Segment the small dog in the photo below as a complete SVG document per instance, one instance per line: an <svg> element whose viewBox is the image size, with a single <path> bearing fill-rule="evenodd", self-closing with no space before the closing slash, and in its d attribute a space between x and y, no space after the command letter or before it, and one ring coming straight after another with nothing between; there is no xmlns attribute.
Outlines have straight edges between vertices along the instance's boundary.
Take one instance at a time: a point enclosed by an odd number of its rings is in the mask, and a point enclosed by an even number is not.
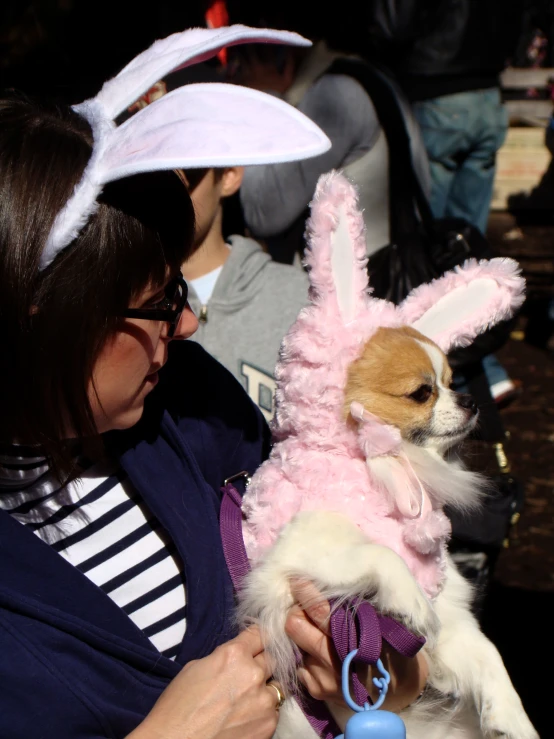
<svg viewBox="0 0 554 739"><path fill-rule="evenodd" d="M287 614L293 603L289 582L295 576L313 581L324 597L345 600L363 598L426 638L425 652L430 666L429 685L422 698L402 713L409 739L538 739L494 646L480 631L470 609L472 589L452 564L446 549L450 528L442 507L446 504L468 510L476 506L483 493L483 479L446 454L476 426L478 413L472 398L450 391L451 372L444 354L452 347L468 344L479 332L510 315L523 301L523 282L514 261L504 260L468 264L415 291L398 307L368 295L363 225L353 188L340 174L322 176L312 206L307 262L311 282L310 301L285 338L277 370L277 407L272 429L275 443L270 457L255 474L245 496L243 533L252 568L240 593L239 618L242 624L259 623L276 662L275 678L294 692L296 668L294 648L284 631ZM280 739L312 739L316 735L292 698L283 706L276 736ZM342 728L352 712L334 707L333 715Z"/></svg>

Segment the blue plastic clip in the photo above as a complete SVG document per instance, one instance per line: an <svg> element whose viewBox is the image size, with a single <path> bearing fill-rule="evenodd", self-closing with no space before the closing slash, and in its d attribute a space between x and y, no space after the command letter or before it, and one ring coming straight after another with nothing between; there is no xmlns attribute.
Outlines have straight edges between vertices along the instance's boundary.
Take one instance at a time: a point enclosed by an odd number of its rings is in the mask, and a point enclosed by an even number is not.
<svg viewBox="0 0 554 739"><path fill-rule="evenodd" d="M390 675L384 667L381 660L377 661L376 665L382 676L378 678L373 678L373 682L379 690L379 698L372 706L367 702L362 707L353 701L350 694L349 680L350 674L350 665L358 650L354 650L349 653L344 661L342 669L342 688L344 698L347 704L356 714L349 719L346 725L345 732L335 739L406 739L406 729L404 723L396 714L383 710L379 710L385 699L390 681Z"/></svg>

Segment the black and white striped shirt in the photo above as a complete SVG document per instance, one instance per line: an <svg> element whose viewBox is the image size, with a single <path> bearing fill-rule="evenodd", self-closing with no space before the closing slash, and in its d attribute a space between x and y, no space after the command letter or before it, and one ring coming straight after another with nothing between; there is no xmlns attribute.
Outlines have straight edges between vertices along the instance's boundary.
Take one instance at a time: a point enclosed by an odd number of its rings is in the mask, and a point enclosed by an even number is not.
<svg viewBox="0 0 554 739"><path fill-rule="evenodd" d="M186 591L183 565L173 543L133 487L123 470L105 462L94 465L81 460L84 470L78 478L61 487L49 470L45 459L32 448L14 445L0 450L0 507L32 531L112 598L165 656L175 659L186 629Z"/></svg>

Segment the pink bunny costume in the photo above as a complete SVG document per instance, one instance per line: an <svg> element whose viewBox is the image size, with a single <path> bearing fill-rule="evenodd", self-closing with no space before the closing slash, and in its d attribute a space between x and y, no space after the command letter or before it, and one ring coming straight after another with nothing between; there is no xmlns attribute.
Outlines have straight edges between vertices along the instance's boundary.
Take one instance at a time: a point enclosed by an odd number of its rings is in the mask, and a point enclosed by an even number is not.
<svg viewBox="0 0 554 739"><path fill-rule="evenodd" d="M310 303L301 313L283 341L277 372L276 412L272 428L275 443L270 457L256 472L242 502L246 519L243 530L248 555L254 565L273 546L283 528L301 511L323 510L345 514L374 542L388 546L401 556L427 595L434 598L441 590L445 563L444 554L451 527L441 508L449 498L448 491L433 490L421 485L409 464L398 467L406 494L393 502L373 480L368 460L399 453L401 442L399 431L372 418L355 428L345 423L344 392L348 367L360 354L364 345L378 328L410 325L435 342L445 352L468 343L486 328L509 317L524 301L524 283L516 263L508 258L478 263L473 259L439 279L415 289L400 306L370 297L366 267L364 228L354 188L341 174L332 173L321 176L313 202L306 259L310 280Z"/></svg>

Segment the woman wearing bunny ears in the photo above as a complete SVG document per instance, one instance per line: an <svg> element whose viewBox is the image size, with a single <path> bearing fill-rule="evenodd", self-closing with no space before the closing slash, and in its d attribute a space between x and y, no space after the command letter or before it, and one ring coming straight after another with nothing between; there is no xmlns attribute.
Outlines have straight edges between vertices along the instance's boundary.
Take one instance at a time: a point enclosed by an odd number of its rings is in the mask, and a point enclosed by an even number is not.
<svg viewBox="0 0 554 739"><path fill-rule="evenodd" d="M198 325L187 303L187 287L178 270L192 243L195 216L177 169L277 162L317 155L330 145L323 133L305 117L277 99L236 86L197 84L173 91L116 128L115 118L166 73L211 57L225 46L250 41L306 44L299 35L236 26L217 30L193 29L158 42L134 60L93 99L72 108L38 104L14 95L0 100L0 323L4 335L0 360L0 684L0 733L3 739L177 738L264 739L274 734L282 695L279 685L271 682L272 666L256 628L236 635L233 618L234 601L218 531L220 488L225 480L244 470L252 474L267 454L268 434L262 418L235 380L196 344L184 341ZM312 662L320 697L328 699L338 687L327 636L299 609L291 633ZM395 697L400 707L413 700L421 688L417 663L402 665Z"/></svg>

